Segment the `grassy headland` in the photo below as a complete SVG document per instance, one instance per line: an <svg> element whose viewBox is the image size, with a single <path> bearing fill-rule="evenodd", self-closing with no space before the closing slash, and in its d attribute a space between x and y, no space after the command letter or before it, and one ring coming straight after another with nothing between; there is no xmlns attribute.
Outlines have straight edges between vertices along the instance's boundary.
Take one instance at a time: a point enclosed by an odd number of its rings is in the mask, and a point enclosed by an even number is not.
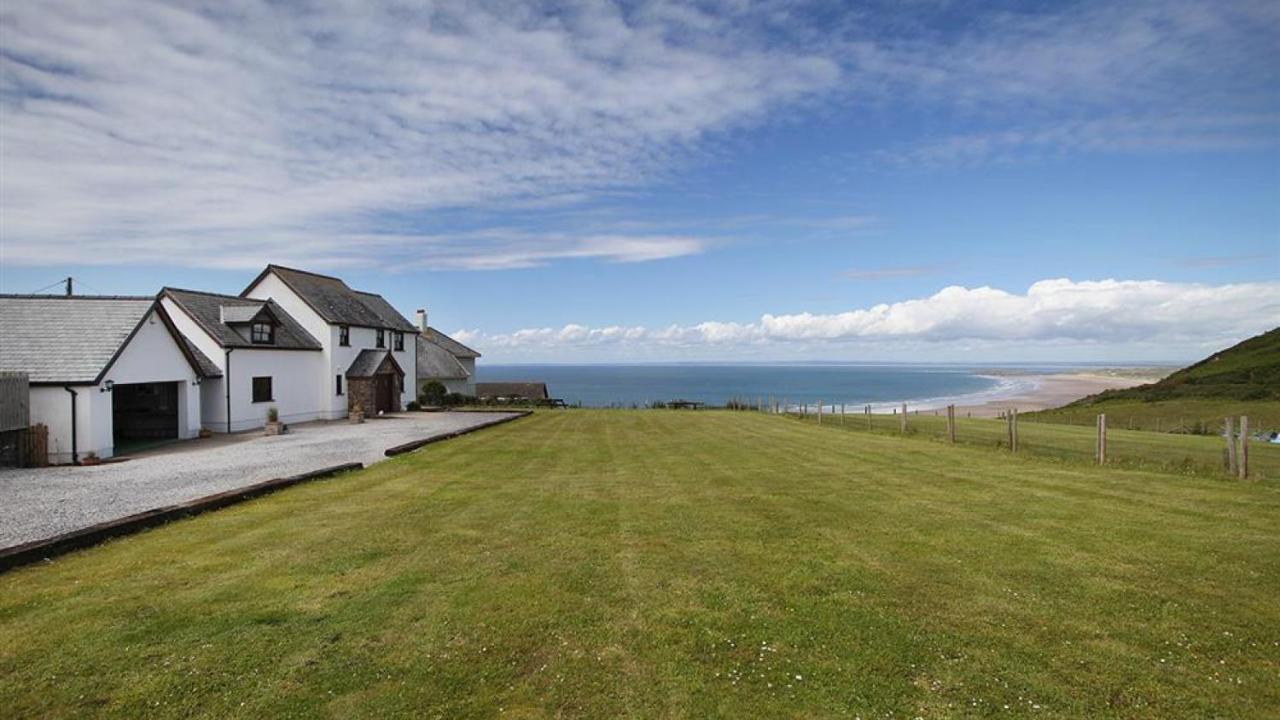
<svg viewBox="0 0 1280 720"><path fill-rule="evenodd" d="M846 432L752 412L552 411L344 475L0 576L0 702L11 716L672 717L1262 717L1280 707L1280 489L1276 485L1057 464L980 449Z"/></svg>
<svg viewBox="0 0 1280 720"><path fill-rule="evenodd" d="M1220 431L1225 416L1248 415L1253 429L1261 431L1280 431L1280 327L1249 339L1171 374L1157 382L1128 388L1107 390L1074 402L1062 408L1037 413L1037 419L1052 422L1091 424L1098 413L1106 413L1112 426L1146 430L1213 433Z"/></svg>

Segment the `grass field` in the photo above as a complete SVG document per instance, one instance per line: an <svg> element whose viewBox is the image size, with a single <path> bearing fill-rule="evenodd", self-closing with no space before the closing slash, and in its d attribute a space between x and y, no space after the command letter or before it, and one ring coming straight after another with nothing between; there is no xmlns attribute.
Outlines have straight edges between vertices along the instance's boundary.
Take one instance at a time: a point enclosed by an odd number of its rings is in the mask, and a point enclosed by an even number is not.
<svg viewBox="0 0 1280 720"><path fill-rule="evenodd" d="M1280 697L1280 486L1054 463L982 449L851 432L755 413L628 411L546 412L377 465L0 576L0 706L9 717L125 716L540 717L1275 717Z"/></svg>
<svg viewBox="0 0 1280 720"><path fill-rule="evenodd" d="M1237 423L1239 416L1246 415L1250 418L1251 428L1256 431L1280 431L1280 401L1248 401L1196 398L1153 401L1119 399L1084 407L1073 406L1027 414L1028 418L1040 421L1093 426L1097 414L1106 412L1110 428L1167 432L1175 430L1194 431L1199 426L1212 432L1221 432L1225 417L1232 416Z"/></svg>
<svg viewBox="0 0 1280 720"><path fill-rule="evenodd" d="M1108 463L1118 467L1219 477L1226 474L1225 454L1226 446L1224 437L1131 430L1116 425L1112 415L1108 412ZM1019 453L1044 459L1089 465L1095 461L1096 429L1092 423L1088 426L1048 421L1043 413L1020 415L1018 426ZM979 446L994 450L1008 451L1008 425L1004 419L957 417L957 444ZM1255 440L1249 445L1251 478L1280 481L1280 446ZM908 439L946 441L945 409L937 416L931 411L908 415ZM864 434L868 428L866 416L850 412L842 423L839 414L824 416L824 426ZM877 414L871 417L870 429L877 433L898 436L901 432L899 415ZM817 424L816 413L802 417L796 413L788 417Z"/></svg>

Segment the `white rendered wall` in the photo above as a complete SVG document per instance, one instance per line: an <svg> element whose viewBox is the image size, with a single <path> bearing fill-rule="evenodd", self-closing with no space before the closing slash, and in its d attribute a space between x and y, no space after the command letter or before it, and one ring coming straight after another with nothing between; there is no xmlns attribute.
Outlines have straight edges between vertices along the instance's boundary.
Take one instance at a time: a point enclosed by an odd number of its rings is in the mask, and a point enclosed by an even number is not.
<svg viewBox="0 0 1280 720"><path fill-rule="evenodd" d="M277 407L280 421L287 423L298 423L327 418L324 399L317 396L316 379L324 370L324 358L322 353L313 351L248 349L240 348L230 354L230 369L223 368L224 378L217 386L222 409L218 413L222 422L208 429L220 432L226 431L225 405L225 389L229 380L231 391L232 432L264 427L269 406ZM268 402L253 403L252 378L261 376L271 377L273 398Z"/></svg>
<svg viewBox="0 0 1280 720"><path fill-rule="evenodd" d="M72 396L61 386L31 386L30 391L30 421L32 425L44 424L48 429L49 462L55 464L68 464L72 462L71 410ZM92 410L91 406L101 393L95 386L72 386L76 393L77 452L82 459L91 448L89 439Z"/></svg>

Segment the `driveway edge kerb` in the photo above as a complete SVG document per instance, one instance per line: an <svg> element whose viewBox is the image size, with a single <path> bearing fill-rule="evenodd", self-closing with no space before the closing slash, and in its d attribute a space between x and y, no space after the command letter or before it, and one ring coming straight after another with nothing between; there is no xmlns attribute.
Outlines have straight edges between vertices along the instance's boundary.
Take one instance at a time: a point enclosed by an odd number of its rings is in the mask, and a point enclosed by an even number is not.
<svg viewBox="0 0 1280 720"><path fill-rule="evenodd" d="M481 424L448 433L406 443L389 448L384 451L385 456L392 457L413 451L430 444L454 438L474 432L523 418L533 414L531 410L517 411L495 411L467 411L471 412L512 412L512 415Z"/></svg>
<svg viewBox="0 0 1280 720"><path fill-rule="evenodd" d="M199 498L178 504L146 511L49 538L0 549L0 573L19 567L55 557L76 550L99 544L109 539L135 533L148 528L229 506L307 481L330 477L343 472L362 469L363 463L351 462L332 466L296 475L269 480L240 488Z"/></svg>

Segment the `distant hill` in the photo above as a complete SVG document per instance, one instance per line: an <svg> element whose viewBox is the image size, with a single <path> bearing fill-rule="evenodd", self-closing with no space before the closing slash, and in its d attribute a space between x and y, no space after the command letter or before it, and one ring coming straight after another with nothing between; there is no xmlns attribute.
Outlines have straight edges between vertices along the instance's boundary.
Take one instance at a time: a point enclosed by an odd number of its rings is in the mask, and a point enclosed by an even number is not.
<svg viewBox="0 0 1280 720"><path fill-rule="evenodd" d="M1174 373L1155 383L1122 389L1109 390L1082 399L1066 407L1077 407L1122 400L1150 402L1193 399L1253 401L1280 400L1280 327L1242 342Z"/></svg>

